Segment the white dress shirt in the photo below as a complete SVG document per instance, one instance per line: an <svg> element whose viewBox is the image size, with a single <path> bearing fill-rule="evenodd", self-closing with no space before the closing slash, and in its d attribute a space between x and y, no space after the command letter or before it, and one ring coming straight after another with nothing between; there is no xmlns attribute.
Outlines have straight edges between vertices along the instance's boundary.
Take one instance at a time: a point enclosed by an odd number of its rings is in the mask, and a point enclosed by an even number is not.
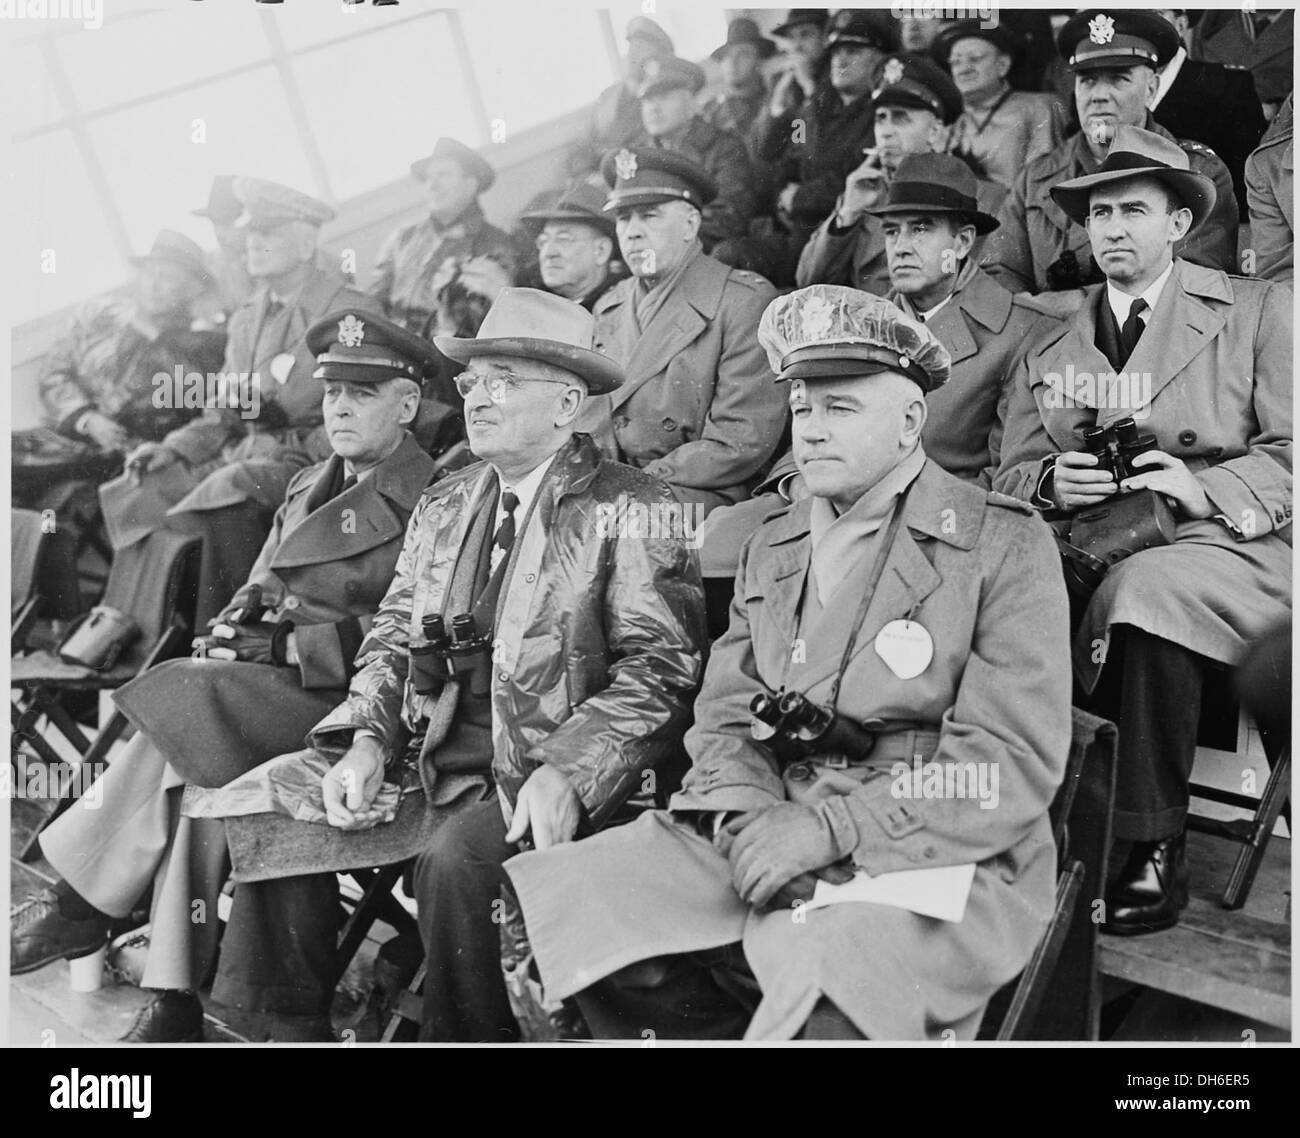
<svg viewBox="0 0 1300 1138"><path fill-rule="evenodd" d="M1139 298L1124 292L1108 280L1107 285L1107 300L1119 326L1122 328L1128 319L1133 302ZM1148 307L1138 315L1144 327L1148 323L1163 290L1171 275L1173 264L1172 260L1165 269L1139 297L1147 302Z"/></svg>

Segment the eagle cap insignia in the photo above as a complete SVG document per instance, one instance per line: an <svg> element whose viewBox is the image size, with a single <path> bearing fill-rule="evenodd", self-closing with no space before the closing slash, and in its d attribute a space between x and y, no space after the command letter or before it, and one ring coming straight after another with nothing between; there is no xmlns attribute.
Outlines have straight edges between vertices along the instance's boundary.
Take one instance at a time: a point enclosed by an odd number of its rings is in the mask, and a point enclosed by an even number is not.
<svg viewBox="0 0 1300 1138"><path fill-rule="evenodd" d="M801 323L801 331L803 339L810 342L823 340L830 334L833 321L833 305L824 297L816 296L809 299L803 308Z"/></svg>
<svg viewBox="0 0 1300 1138"><path fill-rule="evenodd" d="M635 153L627 149L622 149L615 155L615 165L618 178L623 181L628 181L635 177L638 166L637 157Z"/></svg>
<svg viewBox="0 0 1300 1138"><path fill-rule="evenodd" d="M897 83L904 78L904 66L902 62L895 58L891 58L885 65L883 73L883 79L886 84L892 85Z"/></svg>
<svg viewBox="0 0 1300 1138"><path fill-rule="evenodd" d="M1114 19L1103 13L1098 15L1089 21L1089 37L1092 43L1102 45L1110 43L1114 37Z"/></svg>
<svg viewBox="0 0 1300 1138"><path fill-rule="evenodd" d="M352 314L348 314L344 319L339 322L339 340L342 345L348 347L357 347L363 343L365 324Z"/></svg>

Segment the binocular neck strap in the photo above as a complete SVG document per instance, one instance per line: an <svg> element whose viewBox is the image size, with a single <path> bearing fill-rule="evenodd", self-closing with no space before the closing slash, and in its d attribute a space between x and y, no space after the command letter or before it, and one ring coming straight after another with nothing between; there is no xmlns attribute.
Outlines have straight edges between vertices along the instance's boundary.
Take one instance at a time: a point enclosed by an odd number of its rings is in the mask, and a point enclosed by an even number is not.
<svg viewBox="0 0 1300 1138"><path fill-rule="evenodd" d="M881 578L901 525L908 496L915 480L900 495L890 520L882 543L872 568L871 574L858 605L844 649L839 667L831 682L829 705L832 712L838 711L837 702L843 677L853 653L854 646Z"/></svg>

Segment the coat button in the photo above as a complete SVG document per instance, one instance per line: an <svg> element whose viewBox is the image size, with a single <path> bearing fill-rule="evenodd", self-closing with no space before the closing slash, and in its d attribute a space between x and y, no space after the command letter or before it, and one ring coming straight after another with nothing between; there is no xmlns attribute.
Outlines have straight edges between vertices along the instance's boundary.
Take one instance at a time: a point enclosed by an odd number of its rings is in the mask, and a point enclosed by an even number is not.
<svg viewBox="0 0 1300 1138"><path fill-rule="evenodd" d="M497 676L498 681L502 683L508 682L508 675L503 672L499 672Z"/></svg>
<svg viewBox="0 0 1300 1138"><path fill-rule="evenodd" d="M788 767L786 773L788 778L794 781L806 781L812 778L812 770L807 764L797 763Z"/></svg>
<svg viewBox="0 0 1300 1138"><path fill-rule="evenodd" d="M672 418L667 417L662 420L661 426L664 430L670 432L676 430L678 425Z"/></svg>
<svg viewBox="0 0 1300 1138"><path fill-rule="evenodd" d="M296 610L301 604L300 598L295 595L288 595L283 599L282 606L286 609L291 610Z"/></svg>
<svg viewBox="0 0 1300 1138"><path fill-rule="evenodd" d="M621 430L626 428L629 424L630 421L627 415L619 415L614 417L612 421L615 428Z"/></svg>
<svg viewBox="0 0 1300 1138"><path fill-rule="evenodd" d="M1218 458L1222 456L1225 448L1221 446L1217 446L1212 448L1209 453L1211 457Z"/></svg>
<svg viewBox="0 0 1300 1138"><path fill-rule="evenodd" d="M926 859L933 859L937 856L935 848L931 846L929 846L924 849L923 854Z"/></svg>
<svg viewBox="0 0 1300 1138"><path fill-rule="evenodd" d="M526 583L533 583L536 579L536 573L531 572L526 575L525 579Z"/></svg>
<svg viewBox="0 0 1300 1138"><path fill-rule="evenodd" d="M1197 434L1194 430L1186 429L1179 433L1178 438L1179 443L1185 447L1190 447L1195 444L1197 438Z"/></svg>

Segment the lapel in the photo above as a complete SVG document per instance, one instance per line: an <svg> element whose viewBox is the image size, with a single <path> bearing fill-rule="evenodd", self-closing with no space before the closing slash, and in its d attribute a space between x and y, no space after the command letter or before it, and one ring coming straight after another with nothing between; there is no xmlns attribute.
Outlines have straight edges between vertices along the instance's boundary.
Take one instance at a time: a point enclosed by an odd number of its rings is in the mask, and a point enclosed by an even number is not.
<svg viewBox="0 0 1300 1138"><path fill-rule="evenodd" d="M610 406L612 411L626 403L635 392L666 369L671 360L701 335L716 312L730 269L701 253L687 269L671 294L659 308L635 342L625 368L628 381L611 395ZM634 304L630 288L624 296L623 303L629 306ZM630 307L621 316L626 321L633 319Z"/></svg>
<svg viewBox="0 0 1300 1138"><path fill-rule="evenodd" d="M1098 304L1103 302L1104 285L1090 286L1089 296L1071 319L1060 327L1056 335L1029 357L1028 369L1032 384L1040 377L1045 386L1056 388L1060 396L1056 406L1069 409L1080 407L1097 408L1097 384L1086 382L1082 377L1107 375L1112 369L1108 359L1096 345ZM1076 433L1077 415L1050 411L1042 414L1044 426L1060 451L1078 450L1081 444Z"/></svg>
<svg viewBox="0 0 1300 1138"><path fill-rule="evenodd" d="M961 271L952 298L927 324L948 351L953 365L976 354L980 346L971 323L978 324L996 336L1005 327L1012 307L1012 295L969 260Z"/></svg>
<svg viewBox="0 0 1300 1138"><path fill-rule="evenodd" d="M307 513L312 490L333 480L343 460L335 455L318 467L315 477L304 479L287 494L286 516L302 513L301 519L285 533L270 563L273 570L345 560L397 539L403 534L410 513L432 474L432 463L408 433L397 450L366 479Z"/></svg>

